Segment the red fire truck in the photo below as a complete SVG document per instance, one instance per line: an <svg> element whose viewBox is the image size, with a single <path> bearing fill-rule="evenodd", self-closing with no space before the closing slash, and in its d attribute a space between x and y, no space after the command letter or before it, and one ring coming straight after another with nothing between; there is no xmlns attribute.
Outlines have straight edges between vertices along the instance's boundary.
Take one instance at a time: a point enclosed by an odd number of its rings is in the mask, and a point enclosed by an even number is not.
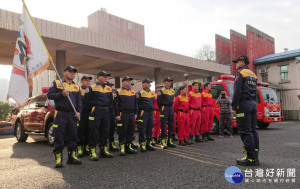
<svg viewBox="0 0 300 189"><path fill-rule="evenodd" d="M266 128L273 122L280 122L283 120L283 116L281 114L281 105L278 100L277 96L274 90L268 87L268 83L258 82L257 89L257 118L258 124L257 122L259 128ZM211 82L211 91L214 101L215 102L219 96L222 90L226 91L228 96L233 97L234 85L234 75L221 75L216 82ZM218 134L219 130L219 105L214 103L214 118L213 127L210 133ZM233 117L232 126L236 129L236 122L235 117Z"/></svg>

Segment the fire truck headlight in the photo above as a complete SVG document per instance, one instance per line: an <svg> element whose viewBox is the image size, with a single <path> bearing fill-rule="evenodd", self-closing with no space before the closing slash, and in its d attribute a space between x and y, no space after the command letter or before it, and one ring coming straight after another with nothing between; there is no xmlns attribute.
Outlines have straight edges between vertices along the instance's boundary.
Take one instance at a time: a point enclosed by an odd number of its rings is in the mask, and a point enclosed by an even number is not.
<svg viewBox="0 0 300 189"><path fill-rule="evenodd" d="M270 116L270 112L268 108L266 107L264 107L264 113L266 117L269 117Z"/></svg>

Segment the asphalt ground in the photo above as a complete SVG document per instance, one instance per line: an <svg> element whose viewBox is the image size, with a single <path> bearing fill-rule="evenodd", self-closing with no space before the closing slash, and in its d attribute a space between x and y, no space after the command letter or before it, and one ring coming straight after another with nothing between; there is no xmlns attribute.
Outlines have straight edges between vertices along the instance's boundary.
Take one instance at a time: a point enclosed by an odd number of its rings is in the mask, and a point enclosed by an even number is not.
<svg viewBox="0 0 300 189"><path fill-rule="evenodd" d="M300 122L283 122L281 123L270 124L270 128L258 131L260 138L260 166L252 167L248 167L238 166L242 171L244 179L241 183L231 183L227 182L224 176L225 170L231 166L236 166L235 160L244 156L242 152L242 143L239 136L220 138L213 136L216 140L212 142L200 143L187 146L178 146L174 149L163 150L156 145L157 150L155 152L139 153L135 155L127 155L124 157L119 157L118 152L114 152L115 157L111 159L101 159L97 162L92 162L86 157L82 158L83 165L66 165L67 153L65 148L64 155L64 168L58 169L54 169L54 158L52 154L52 147L48 146L46 139L40 136L33 136L29 137L26 143L18 143L13 136L0 136L0 188L118 188L234 188L300 188ZM252 177L248 178L249 183L245 181L245 169L251 169L253 173ZM266 168L275 170L274 177L265 177ZM295 176L287 177L287 168L295 168ZM263 178L255 176L256 169L264 169L264 174ZM285 175L281 177L276 176L276 169L284 169ZM274 181L277 177L278 182Z"/></svg>

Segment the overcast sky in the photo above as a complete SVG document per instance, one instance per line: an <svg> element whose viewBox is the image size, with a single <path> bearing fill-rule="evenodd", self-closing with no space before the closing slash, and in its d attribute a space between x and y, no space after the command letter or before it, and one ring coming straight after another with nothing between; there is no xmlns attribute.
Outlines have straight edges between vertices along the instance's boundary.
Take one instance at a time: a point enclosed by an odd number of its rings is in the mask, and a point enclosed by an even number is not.
<svg viewBox="0 0 300 189"><path fill-rule="evenodd" d="M286 46L290 50L300 48L300 2L296 0L227 0L212 0L208 1L200 0L46 0L25 0L26 3L32 16L77 27L87 27L87 16L103 7L107 9L107 12L120 17L145 25L145 33L146 45L157 48L189 56L193 56L197 50L204 44L209 44L215 48L215 34L219 34L225 37L229 38L231 28L243 34L246 34L246 24L249 24L266 33L275 38L275 52L282 52ZM22 9L22 0L0 0L0 8L16 12L21 13Z"/></svg>

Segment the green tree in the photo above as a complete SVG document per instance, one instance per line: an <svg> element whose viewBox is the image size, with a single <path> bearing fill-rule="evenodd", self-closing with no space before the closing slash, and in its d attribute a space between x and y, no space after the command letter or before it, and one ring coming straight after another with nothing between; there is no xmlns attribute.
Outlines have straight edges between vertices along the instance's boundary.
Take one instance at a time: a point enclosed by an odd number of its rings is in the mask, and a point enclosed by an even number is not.
<svg viewBox="0 0 300 189"><path fill-rule="evenodd" d="M6 121L7 117L9 116L11 111L13 108L12 104L11 106L8 102L2 101L0 103L0 121Z"/></svg>

